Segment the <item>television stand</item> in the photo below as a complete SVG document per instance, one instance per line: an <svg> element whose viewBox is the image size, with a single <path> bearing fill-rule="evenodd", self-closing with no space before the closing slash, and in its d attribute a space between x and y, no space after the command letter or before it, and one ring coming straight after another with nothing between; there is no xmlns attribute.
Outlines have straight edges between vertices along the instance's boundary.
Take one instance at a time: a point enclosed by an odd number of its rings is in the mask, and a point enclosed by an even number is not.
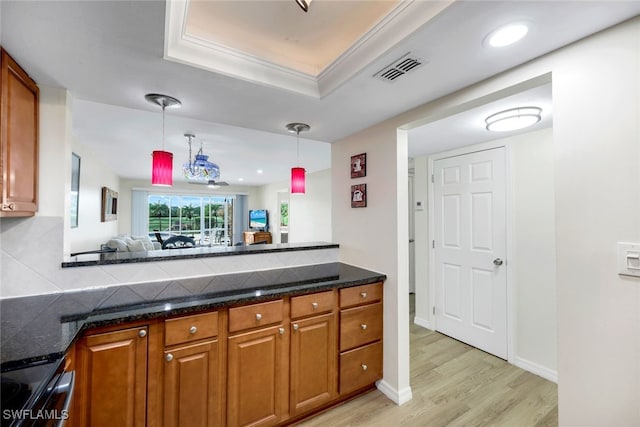
<svg viewBox="0 0 640 427"><path fill-rule="evenodd" d="M243 242L247 245L265 242L268 244L272 244L272 237L270 232L264 231L243 231Z"/></svg>

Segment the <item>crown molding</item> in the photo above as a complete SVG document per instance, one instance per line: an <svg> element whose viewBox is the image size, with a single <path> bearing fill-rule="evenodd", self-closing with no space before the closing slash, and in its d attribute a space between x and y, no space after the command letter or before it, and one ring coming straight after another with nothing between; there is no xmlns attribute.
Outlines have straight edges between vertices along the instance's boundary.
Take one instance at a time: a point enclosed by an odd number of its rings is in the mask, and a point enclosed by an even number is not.
<svg viewBox="0 0 640 427"><path fill-rule="evenodd" d="M337 58L317 75L313 75L274 63L232 48L186 33L186 21L191 0L166 0L164 59L181 63L235 78L320 99L331 93L420 27L430 20L456 0L452 0L427 2L412 0L402 1L346 51Z"/></svg>

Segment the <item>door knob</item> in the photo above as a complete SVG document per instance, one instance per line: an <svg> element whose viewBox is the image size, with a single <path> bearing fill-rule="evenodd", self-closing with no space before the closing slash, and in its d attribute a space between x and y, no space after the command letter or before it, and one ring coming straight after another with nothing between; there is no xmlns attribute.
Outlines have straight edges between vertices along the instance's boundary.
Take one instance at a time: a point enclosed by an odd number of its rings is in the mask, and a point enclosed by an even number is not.
<svg viewBox="0 0 640 427"><path fill-rule="evenodd" d="M497 258L493 260L493 264L497 266L501 266L503 264L503 260L499 259L501 258Z"/></svg>

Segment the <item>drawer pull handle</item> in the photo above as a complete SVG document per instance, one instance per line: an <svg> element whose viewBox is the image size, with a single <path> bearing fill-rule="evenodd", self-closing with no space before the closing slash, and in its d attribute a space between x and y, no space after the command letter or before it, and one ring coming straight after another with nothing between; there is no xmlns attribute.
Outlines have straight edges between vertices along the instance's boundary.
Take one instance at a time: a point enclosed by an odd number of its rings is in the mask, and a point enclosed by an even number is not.
<svg viewBox="0 0 640 427"><path fill-rule="evenodd" d="M311 303L313 310L316 310L318 308L318 304L317 302L313 302Z"/></svg>
<svg viewBox="0 0 640 427"><path fill-rule="evenodd" d="M189 330L190 334L195 334L197 331L197 327L195 326L191 326Z"/></svg>
<svg viewBox="0 0 640 427"><path fill-rule="evenodd" d="M294 331L298 331L299 327L300 326L296 323L295 322L292 326Z"/></svg>
<svg viewBox="0 0 640 427"><path fill-rule="evenodd" d="M363 371L366 371L368 368L369 367L365 364L361 364L361 367Z"/></svg>
<svg viewBox="0 0 640 427"><path fill-rule="evenodd" d="M12 211L16 208L15 207L14 203L3 203L2 206L2 210L7 211Z"/></svg>
<svg viewBox="0 0 640 427"><path fill-rule="evenodd" d="M367 298L367 292L361 292L360 294L363 299Z"/></svg>
<svg viewBox="0 0 640 427"><path fill-rule="evenodd" d="M260 321L262 319L262 315L259 313L258 312L255 316L256 321Z"/></svg>
<svg viewBox="0 0 640 427"><path fill-rule="evenodd" d="M165 358L167 362L171 362L173 360L174 356L170 353L166 354Z"/></svg>
<svg viewBox="0 0 640 427"><path fill-rule="evenodd" d="M139 331L138 334L140 338L144 338L147 334L147 331L143 329Z"/></svg>
<svg viewBox="0 0 640 427"><path fill-rule="evenodd" d="M279 333L280 335L284 335L285 331L286 330L282 327L279 328Z"/></svg>
<svg viewBox="0 0 640 427"><path fill-rule="evenodd" d="M361 328L363 331L367 329L367 325L365 324L361 324Z"/></svg>

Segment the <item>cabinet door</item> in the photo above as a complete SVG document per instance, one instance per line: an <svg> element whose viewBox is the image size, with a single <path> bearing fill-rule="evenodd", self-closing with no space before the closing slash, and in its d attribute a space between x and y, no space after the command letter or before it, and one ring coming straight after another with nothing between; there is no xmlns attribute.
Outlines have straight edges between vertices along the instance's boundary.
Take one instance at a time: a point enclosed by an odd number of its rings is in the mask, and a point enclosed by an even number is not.
<svg viewBox="0 0 640 427"><path fill-rule="evenodd" d="M0 216L33 216L37 209L38 167L38 103L39 91L36 85L20 67L3 49L0 60L1 64L0 81L0 139L1 143L2 199L0 206Z"/></svg>
<svg viewBox="0 0 640 427"><path fill-rule="evenodd" d="M234 336L228 338L227 415L227 426L264 426L277 424L286 411L288 391L287 383L288 379L288 335L283 327L276 326Z"/></svg>
<svg viewBox="0 0 640 427"><path fill-rule="evenodd" d="M75 408L78 416L76 425L96 427L132 427L145 426L146 418L147 349L147 327L138 327L124 330L86 336L79 341L76 350L78 373L78 385Z"/></svg>
<svg viewBox="0 0 640 427"><path fill-rule="evenodd" d="M297 415L317 407L333 399L337 394L337 355L336 314L328 314L294 322L292 326L291 341L291 372L290 409L292 415Z"/></svg>
<svg viewBox="0 0 640 427"><path fill-rule="evenodd" d="M164 427L210 427L219 425L220 414L218 390L219 382L218 341L210 341L204 343L187 346L165 351L164 390Z"/></svg>

